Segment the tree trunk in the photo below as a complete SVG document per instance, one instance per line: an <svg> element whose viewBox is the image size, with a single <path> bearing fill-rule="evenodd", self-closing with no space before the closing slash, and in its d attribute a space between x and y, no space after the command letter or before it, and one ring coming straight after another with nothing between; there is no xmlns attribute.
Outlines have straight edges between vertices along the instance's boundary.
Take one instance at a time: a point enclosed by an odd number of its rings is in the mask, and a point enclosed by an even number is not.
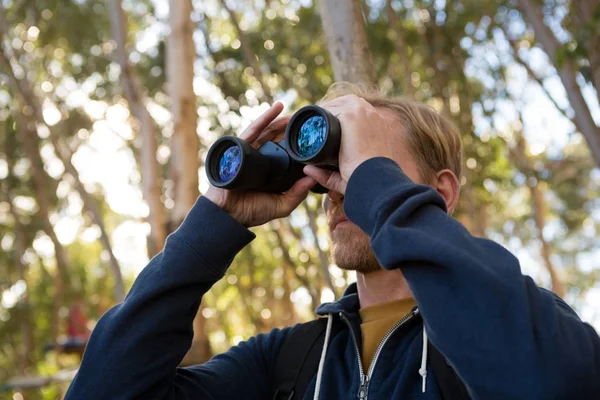
<svg viewBox="0 0 600 400"><path fill-rule="evenodd" d="M117 45L116 56L121 69L120 79L123 93L129 105L130 111L138 124L138 129L141 139L141 149L140 153L143 196L148 205L149 211L148 220L151 227L149 251L149 255L152 256L161 251L165 243L167 232L167 216L161 200L161 182L160 169L156 158L157 146L157 135L155 122L149 113L145 105L141 86L133 69L129 63L129 52L127 48L127 39L128 33L126 17L122 8L121 0L111 0L110 6L111 24L114 39Z"/></svg>
<svg viewBox="0 0 600 400"><path fill-rule="evenodd" d="M354 83L376 84L376 74L367 38L364 21L358 1L319 0L317 4L326 38L334 74L335 81L346 81Z"/></svg>
<svg viewBox="0 0 600 400"><path fill-rule="evenodd" d="M171 228L175 229L183 220L194 204L199 194L198 172L200 167L199 158L199 139L196 132L197 124L196 101L193 89L194 66L195 54L193 39L194 26L190 17L192 9L191 0L170 0L170 22L171 32L168 38L166 66L168 91L170 97L173 126L171 161L172 175L174 182L174 206L171 212Z"/></svg>
<svg viewBox="0 0 600 400"><path fill-rule="evenodd" d="M545 208L546 208L542 190L540 188L537 182L529 187L532 198L532 203L534 210L535 221L538 232L539 239L541 243L541 256L544 261L544 264L550 276L551 280L552 289L556 294L562 298L564 298L565 292L565 287L557 272L556 268L551 260L551 246L544 237L543 232L545 225Z"/></svg>
<svg viewBox="0 0 600 400"><path fill-rule="evenodd" d="M193 39L194 26L191 19L192 5L191 0L170 0L169 16L170 34L167 40L167 53L166 66L168 91L170 98L173 123L173 130L171 150L170 173L174 183L174 206L171 212L170 221L170 227L173 231L178 227L194 204L199 195L198 183L199 159L199 139L196 132L197 125L196 98L193 91L194 63L196 56ZM205 321L200 308L194 320L194 336L192 345L184 360L186 364L198 364L208 361L211 353L209 341L204 330Z"/></svg>
<svg viewBox="0 0 600 400"><path fill-rule="evenodd" d="M590 110L576 81L576 71L569 60L564 59L561 66L558 65L557 56L560 46L559 42L549 27L544 24L541 6L534 0L518 0L525 20L530 23L533 28L536 39L550 59L557 70L566 92L567 96L575 114L575 120L577 128L584 136L596 162L600 167L600 129L595 123Z"/></svg>

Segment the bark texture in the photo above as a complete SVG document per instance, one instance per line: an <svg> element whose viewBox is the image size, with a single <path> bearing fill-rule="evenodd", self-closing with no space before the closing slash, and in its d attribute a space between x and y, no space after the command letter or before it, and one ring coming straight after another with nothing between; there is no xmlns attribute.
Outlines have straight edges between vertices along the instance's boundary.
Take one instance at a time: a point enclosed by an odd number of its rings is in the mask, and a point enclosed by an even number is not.
<svg viewBox="0 0 600 400"><path fill-rule="evenodd" d="M376 74L367 38L364 21L361 11L359 2L355 1L319 0L317 4L326 38L334 74L335 81L346 81L354 83L376 84Z"/></svg>

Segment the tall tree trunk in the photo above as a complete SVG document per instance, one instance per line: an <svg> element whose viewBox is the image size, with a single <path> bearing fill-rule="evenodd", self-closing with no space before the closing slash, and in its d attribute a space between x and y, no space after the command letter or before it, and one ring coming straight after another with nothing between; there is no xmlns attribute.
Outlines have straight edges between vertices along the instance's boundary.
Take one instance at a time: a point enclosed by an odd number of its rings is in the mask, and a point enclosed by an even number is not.
<svg viewBox="0 0 600 400"><path fill-rule="evenodd" d="M545 226L545 213L546 205L544 199L543 192L537 181L536 183L529 186L532 198L532 202L537 230L538 230L538 237L541 243L541 256L551 279L552 290L563 299L565 295L565 288L563 283L557 272L557 270L551 260L551 255L552 253L551 246L544 237L543 233Z"/></svg>
<svg viewBox="0 0 600 400"><path fill-rule="evenodd" d="M376 74L367 38L364 21L358 1L318 0L317 4L325 34L336 81L345 81L356 83L376 84Z"/></svg>
<svg viewBox="0 0 600 400"><path fill-rule="evenodd" d="M162 250L167 236L167 215L161 200L161 178L159 165L156 158L157 146L157 135L155 122L152 118L146 106L143 91L138 79L129 61L127 20L123 10L121 0L111 0L110 6L111 24L114 39L117 45L116 57L121 70L120 79L123 93L129 105L130 111L137 122L138 130L141 140L141 148L140 152L143 195L149 209L149 215L148 220L151 227L149 251L151 257Z"/></svg>
<svg viewBox="0 0 600 400"><path fill-rule="evenodd" d="M172 136L170 174L174 182L174 206L171 212L170 221L170 228L174 230L178 227L194 204L199 195L198 183L199 159L199 139L196 132L197 124L196 101L193 89L195 51L193 39L194 25L191 19L192 5L191 0L169 0L169 10L170 34L167 41L167 53L166 66L168 91L170 98L173 123L173 132ZM194 334L192 345L185 358L186 364L198 364L208 361L211 354L210 343L204 329L205 321L201 311L201 306L193 322Z"/></svg>
<svg viewBox="0 0 600 400"><path fill-rule="evenodd" d="M171 160L172 176L174 180L174 206L171 212L171 226L174 230L182 221L195 202L199 194L198 185L198 172L200 167L199 156L199 139L196 132L197 124L196 99L193 89L195 50L193 40L194 25L191 19L192 4L190 0L170 0L170 24L171 32L168 38L166 66L168 91L170 97L173 126Z"/></svg>
<svg viewBox="0 0 600 400"><path fill-rule="evenodd" d="M588 105L576 80L576 71L570 61L566 59L562 61L562 65L558 65L557 55L561 45L552 31L544 22L541 6L536 0L519 0L519 4L525 20L530 23L533 28L536 39L552 62L556 69L565 89L567 96L575 114L575 122L578 129L584 136L587 142L591 152L598 166L600 166L600 129L595 123Z"/></svg>
<svg viewBox="0 0 600 400"><path fill-rule="evenodd" d="M98 227L100 231L100 239L103 246L109 255L110 266L115 282L114 294L115 300L119 302L124 299L124 286L119 264L115 256L101 216L91 198L80 179L78 171L71 162L72 155L70 149L60 141L59 135L54 127L46 124L43 116L41 103L35 94L27 78L19 79L15 76L14 72L10 63L10 57L4 45L3 37L8 36L6 22L2 6L0 4L0 62L5 65L5 70L8 75L10 83L15 91L20 95L23 103L31 107L35 121L41 125L46 125L49 132L49 139L64 167L66 172L73 178L76 189L82 201L84 209L91 215L93 221ZM37 135L35 128L27 128L36 135ZM31 122L24 119L22 125L28 124ZM25 72L24 77L29 76ZM35 153L39 152L36 148Z"/></svg>

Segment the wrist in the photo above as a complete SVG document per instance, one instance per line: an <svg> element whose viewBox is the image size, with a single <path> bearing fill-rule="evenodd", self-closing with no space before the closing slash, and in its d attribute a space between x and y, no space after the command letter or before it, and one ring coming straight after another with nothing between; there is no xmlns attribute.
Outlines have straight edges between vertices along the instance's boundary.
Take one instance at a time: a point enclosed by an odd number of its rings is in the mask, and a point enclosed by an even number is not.
<svg viewBox="0 0 600 400"><path fill-rule="evenodd" d="M242 216L232 210L232 208L227 206L227 200L225 191L221 189L217 189L211 186L204 196L204 197L210 201L215 205L228 214L234 219L245 227L249 227L247 223Z"/></svg>
<svg viewBox="0 0 600 400"><path fill-rule="evenodd" d="M172 234L173 239L187 243L189 247L193 248L196 254L200 255L207 265L213 266L217 269L228 265L233 257L247 244L254 239L255 235L231 217L228 213L204 196L201 196L192 208L179 228Z"/></svg>

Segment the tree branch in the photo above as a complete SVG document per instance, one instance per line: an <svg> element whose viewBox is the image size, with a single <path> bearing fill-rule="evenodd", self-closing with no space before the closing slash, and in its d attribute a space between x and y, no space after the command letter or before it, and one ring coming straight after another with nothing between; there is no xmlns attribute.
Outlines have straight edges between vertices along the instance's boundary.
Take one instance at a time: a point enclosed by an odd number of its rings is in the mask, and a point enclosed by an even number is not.
<svg viewBox="0 0 600 400"><path fill-rule="evenodd" d="M252 69L254 74L262 89L265 100L271 105L273 102L273 98L265 83L263 75L257 58L252 49L244 31L240 27L236 14L228 6L226 0L219 0L222 6L228 14L231 22L235 29L236 30L244 58L246 62Z"/></svg>
<svg viewBox="0 0 600 400"><path fill-rule="evenodd" d="M517 42L513 39L508 38L507 34L505 32L505 36L511 47L513 52L513 59L525 69L530 77L537 83L544 92L549 100L552 102L555 107L564 117L572 122L576 126L575 120L567 115L567 111L558 104L554 98L549 92L545 86L542 78L538 77L536 73L532 69L526 61L519 55L518 50L518 46Z"/></svg>
<svg viewBox="0 0 600 400"><path fill-rule="evenodd" d="M519 4L525 20L529 22L533 28L536 39L552 62L556 69L566 91L567 96L574 111L577 129L584 135L596 163L600 166L600 129L595 123L590 110L576 81L576 72L569 60L564 60L559 68L557 57L561 45L554 34L549 27L544 24L543 17L540 5L534 0L519 0Z"/></svg>
<svg viewBox="0 0 600 400"><path fill-rule="evenodd" d="M138 127L141 138L141 148L140 152L143 193L149 208L149 215L148 219L151 229L149 254L152 256L162 250L166 239L167 231L167 216L161 200L161 178L160 169L156 159L157 147L157 135L155 122L151 116L145 104L141 86L129 62L129 52L127 48L127 31L126 18L122 7L121 0L111 0L110 6L111 24L114 39L117 45L116 52L117 61L121 69L120 80L124 95L129 105L131 113L138 122Z"/></svg>

